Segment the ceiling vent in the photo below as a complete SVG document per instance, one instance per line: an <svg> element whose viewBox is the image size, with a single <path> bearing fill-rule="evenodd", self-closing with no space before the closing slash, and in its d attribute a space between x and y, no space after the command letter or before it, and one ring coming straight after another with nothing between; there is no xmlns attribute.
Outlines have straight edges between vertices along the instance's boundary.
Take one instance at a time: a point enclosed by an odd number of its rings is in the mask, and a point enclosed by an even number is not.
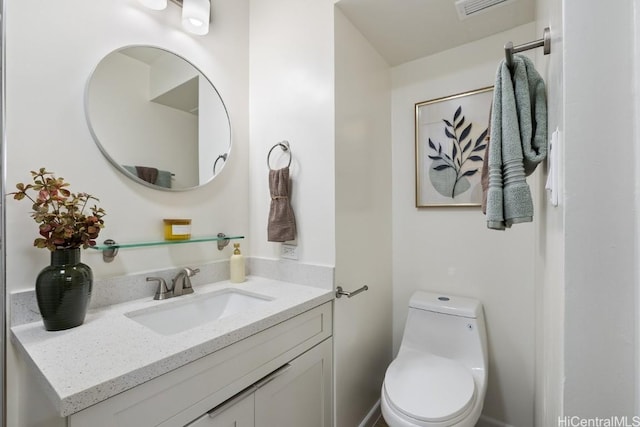
<svg viewBox="0 0 640 427"><path fill-rule="evenodd" d="M457 0L455 3L458 14L460 19L463 20L480 13L485 12L494 7L501 6L514 2L516 0Z"/></svg>

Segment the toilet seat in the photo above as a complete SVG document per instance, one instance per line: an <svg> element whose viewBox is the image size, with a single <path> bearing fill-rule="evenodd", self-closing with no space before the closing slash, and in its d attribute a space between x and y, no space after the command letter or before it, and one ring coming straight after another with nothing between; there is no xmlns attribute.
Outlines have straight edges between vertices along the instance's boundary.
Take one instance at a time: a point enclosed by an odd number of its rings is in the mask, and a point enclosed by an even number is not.
<svg viewBox="0 0 640 427"><path fill-rule="evenodd" d="M385 376L384 388L390 404L394 409L408 417L428 423L439 423L464 416L472 407L475 400L476 390L475 382L470 370L454 360L412 350L406 350L389 365Z"/></svg>

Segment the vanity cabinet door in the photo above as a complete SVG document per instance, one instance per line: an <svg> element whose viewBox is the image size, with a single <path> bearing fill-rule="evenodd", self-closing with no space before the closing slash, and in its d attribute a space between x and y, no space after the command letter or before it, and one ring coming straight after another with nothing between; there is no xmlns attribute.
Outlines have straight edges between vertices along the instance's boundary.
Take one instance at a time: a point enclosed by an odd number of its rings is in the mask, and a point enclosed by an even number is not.
<svg viewBox="0 0 640 427"><path fill-rule="evenodd" d="M255 427L332 427L332 339L324 341L301 355L284 366L277 375L271 376L256 384L257 389L255 393Z"/></svg>
<svg viewBox="0 0 640 427"><path fill-rule="evenodd" d="M254 427L254 394L252 389L250 393L244 393L219 406L195 421L185 427Z"/></svg>

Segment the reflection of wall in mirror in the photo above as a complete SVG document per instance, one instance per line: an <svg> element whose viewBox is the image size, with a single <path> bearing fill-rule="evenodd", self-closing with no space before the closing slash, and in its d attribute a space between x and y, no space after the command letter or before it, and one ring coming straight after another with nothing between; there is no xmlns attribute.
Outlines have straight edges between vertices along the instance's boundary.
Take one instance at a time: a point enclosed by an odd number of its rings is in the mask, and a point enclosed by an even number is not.
<svg viewBox="0 0 640 427"><path fill-rule="evenodd" d="M197 157L198 153L198 116L184 111L154 102L150 102L152 66L122 54L113 54L106 57L95 70L90 87L90 111L92 126L101 143L111 157L121 164L147 166L169 171L175 174L173 187L182 188L198 185Z"/></svg>
<svg viewBox="0 0 640 427"><path fill-rule="evenodd" d="M218 95L213 88L204 77L200 76L202 82L199 86L200 95L199 128L200 141L199 148L199 182L202 184L210 180L214 173L220 173L229 157L219 160L214 172L213 168L216 159L228 152L229 146L219 142L231 141L230 126L226 110Z"/></svg>

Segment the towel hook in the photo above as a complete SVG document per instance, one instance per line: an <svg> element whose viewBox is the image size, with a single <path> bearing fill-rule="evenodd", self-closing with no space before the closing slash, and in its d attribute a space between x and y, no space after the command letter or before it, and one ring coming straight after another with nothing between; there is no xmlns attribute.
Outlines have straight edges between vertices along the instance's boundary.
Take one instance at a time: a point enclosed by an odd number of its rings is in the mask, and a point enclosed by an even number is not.
<svg viewBox="0 0 640 427"><path fill-rule="evenodd" d="M289 156L289 161L286 167L290 167L292 159L292 154L289 142L285 140L282 141L277 143L269 150L267 157L267 163L269 170L273 170L270 165L270 157L272 153L272 152L276 147L280 147L281 148L283 152L287 153Z"/></svg>
<svg viewBox="0 0 640 427"><path fill-rule="evenodd" d="M551 50L551 36L549 27L546 27L543 32L543 38L531 42L516 46L510 41L506 43L504 47L505 53L505 57L506 63L509 68L513 68L513 54L540 47L543 47L543 53L546 55L550 54Z"/></svg>

